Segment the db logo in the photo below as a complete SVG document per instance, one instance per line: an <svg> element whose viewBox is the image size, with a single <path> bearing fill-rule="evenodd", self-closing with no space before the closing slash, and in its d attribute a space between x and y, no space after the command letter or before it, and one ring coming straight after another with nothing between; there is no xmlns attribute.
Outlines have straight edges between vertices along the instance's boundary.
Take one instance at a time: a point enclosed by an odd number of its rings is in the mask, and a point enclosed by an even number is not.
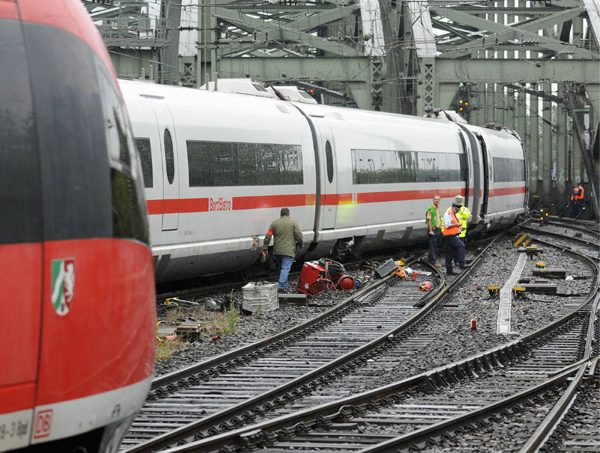
<svg viewBox="0 0 600 453"><path fill-rule="evenodd" d="M34 438L41 438L49 436L52 428L53 410L46 410L37 413L36 421L35 425Z"/></svg>

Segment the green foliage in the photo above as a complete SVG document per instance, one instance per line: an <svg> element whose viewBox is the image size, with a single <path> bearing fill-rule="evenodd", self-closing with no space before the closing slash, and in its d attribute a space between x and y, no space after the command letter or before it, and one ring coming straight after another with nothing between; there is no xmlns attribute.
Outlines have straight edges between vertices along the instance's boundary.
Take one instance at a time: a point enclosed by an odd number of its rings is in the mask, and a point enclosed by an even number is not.
<svg viewBox="0 0 600 453"><path fill-rule="evenodd" d="M229 332L236 332L237 330L237 323L239 320L239 314L235 306L235 302L233 298L232 298L230 302L230 305L227 318L227 325Z"/></svg>
<svg viewBox="0 0 600 453"><path fill-rule="evenodd" d="M185 349L187 344L179 339L173 340L164 340L157 337L157 342L155 362L159 362L160 360L164 360L168 359L172 357L173 353L179 350Z"/></svg>

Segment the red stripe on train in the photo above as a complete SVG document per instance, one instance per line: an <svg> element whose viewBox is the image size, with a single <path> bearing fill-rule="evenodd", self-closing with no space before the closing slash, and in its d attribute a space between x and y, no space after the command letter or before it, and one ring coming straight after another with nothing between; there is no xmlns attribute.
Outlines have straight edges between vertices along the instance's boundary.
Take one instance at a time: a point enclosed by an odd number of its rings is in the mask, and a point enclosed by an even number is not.
<svg viewBox="0 0 600 453"><path fill-rule="evenodd" d="M465 195L466 191L462 189L446 189L442 190L421 190L365 193L327 194L321 195L321 206L334 206L352 204L354 195L358 204L416 200L431 200L435 195L439 195L443 198L453 198L457 195ZM231 197L231 203L227 209L214 209L220 211L229 210L234 211L283 207L311 206L315 205L316 194L296 194L294 195L252 196L244 197ZM172 200L148 200L147 203L149 215L208 212L212 201L220 201L207 198L190 199ZM491 191L491 197L521 193L525 193L525 186L516 188L496 189ZM469 191L470 197L475 193L472 187Z"/></svg>
<svg viewBox="0 0 600 453"><path fill-rule="evenodd" d="M525 193L525 187L521 186L523 187L502 188L498 188L490 190L490 195L488 196L492 197L503 196L516 194Z"/></svg>
<svg viewBox="0 0 600 453"><path fill-rule="evenodd" d="M316 198L315 194L299 194L295 195L285 195L263 196L233 197L232 201L233 203L232 210L239 210L256 209L278 207L307 206L314 205Z"/></svg>

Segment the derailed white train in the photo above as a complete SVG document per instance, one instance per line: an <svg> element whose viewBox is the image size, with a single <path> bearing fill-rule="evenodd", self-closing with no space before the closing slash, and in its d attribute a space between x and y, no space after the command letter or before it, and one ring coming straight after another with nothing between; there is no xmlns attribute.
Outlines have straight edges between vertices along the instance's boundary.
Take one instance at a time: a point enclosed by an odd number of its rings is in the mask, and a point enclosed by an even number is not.
<svg viewBox="0 0 600 453"><path fill-rule="evenodd" d="M441 209L445 210L457 194L463 194L472 213L471 229L498 228L512 222L527 210L527 161L521 142L515 134L445 121L394 114L284 101L276 99L204 90L158 85L136 81L121 81L120 85L129 113L142 161L150 222L150 238L159 282L248 268L257 262L268 223L279 216L280 207L288 207L303 231L306 245L298 258L305 260L325 256L335 249L362 251L426 241L425 212L435 194L442 196Z"/></svg>

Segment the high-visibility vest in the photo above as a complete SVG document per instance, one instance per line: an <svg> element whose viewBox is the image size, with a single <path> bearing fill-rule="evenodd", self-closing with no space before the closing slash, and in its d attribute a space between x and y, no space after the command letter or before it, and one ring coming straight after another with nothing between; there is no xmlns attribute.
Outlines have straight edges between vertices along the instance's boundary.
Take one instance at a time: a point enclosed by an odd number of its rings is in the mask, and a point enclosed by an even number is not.
<svg viewBox="0 0 600 453"><path fill-rule="evenodd" d="M446 236L457 235L459 232L460 226L454 226L450 227L445 227L442 233ZM450 214L452 218L452 222L450 223L457 223L459 222L455 214L451 209L449 213Z"/></svg>
<svg viewBox="0 0 600 453"><path fill-rule="evenodd" d="M583 200L584 196L584 189L581 185L576 189L579 193L579 195L575 195L575 193L572 194L571 201L576 200L574 201Z"/></svg>
<svg viewBox="0 0 600 453"><path fill-rule="evenodd" d="M461 223L461 227L462 229L460 232L459 237L464 237L466 236L467 228L467 223L468 219L471 215L471 211L466 206L462 206L460 210L458 211L456 215L459 219Z"/></svg>

